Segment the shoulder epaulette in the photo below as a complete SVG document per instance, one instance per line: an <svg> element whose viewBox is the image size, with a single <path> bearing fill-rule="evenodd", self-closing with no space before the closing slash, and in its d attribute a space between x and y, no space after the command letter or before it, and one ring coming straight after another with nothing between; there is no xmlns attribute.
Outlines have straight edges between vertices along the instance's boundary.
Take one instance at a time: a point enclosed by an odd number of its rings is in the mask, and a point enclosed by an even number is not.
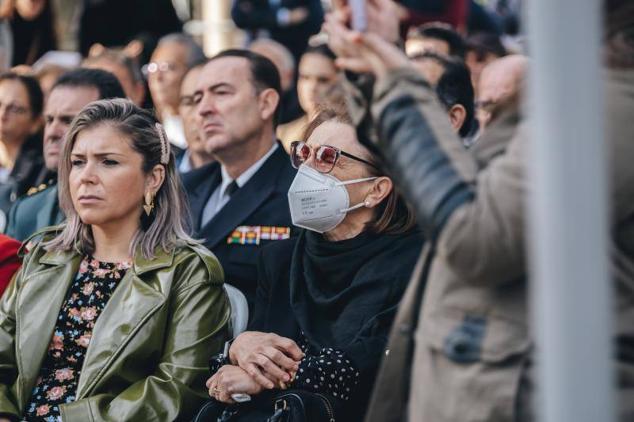
<svg viewBox="0 0 634 422"><path fill-rule="evenodd" d="M24 240L18 252L18 257L22 258L34 249L34 246L38 244L45 236L49 234L58 233L63 229L64 225L51 226L45 227L37 231Z"/></svg>
<svg viewBox="0 0 634 422"><path fill-rule="evenodd" d="M28 189L26 196L30 196L34 194L38 193L48 188L50 185L42 183L36 187L35 186Z"/></svg>

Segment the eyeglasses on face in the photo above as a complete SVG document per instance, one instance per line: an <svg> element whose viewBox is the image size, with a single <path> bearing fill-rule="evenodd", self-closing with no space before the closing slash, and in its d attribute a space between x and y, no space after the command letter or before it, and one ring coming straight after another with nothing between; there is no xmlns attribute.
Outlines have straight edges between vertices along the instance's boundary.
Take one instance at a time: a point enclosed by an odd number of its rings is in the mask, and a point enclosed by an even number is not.
<svg viewBox="0 0 634 422"><path fill-rule="evenodd" d="M329 173L334 167L340 156L346 157L365 164L377 169L377 166L368 161L335 147L327 145L319 145L314 149L309 145L302 141L295 141L291 143L290 157L293 167L297 169L302 164L309 160L310 156L314 153L313 160L315 169L322 173Z"/></svg>
<svg viewBox="0 0 634 422"><path fill-rule="evenodd" d="M164 62L152 62L148 63L142 67L142 71L146 76L150 74L159 73L171 72L176 70L177 66L173 63L162 61Z"/></svg>
<svg viewBox="0 0 634 422"><path fill-rule="evenodd" d="M5 104L1 103L0 104L0 109L4 106L5 109L8 114L19 115L23 115L29 112L29 108L12 103Z"/></svg>

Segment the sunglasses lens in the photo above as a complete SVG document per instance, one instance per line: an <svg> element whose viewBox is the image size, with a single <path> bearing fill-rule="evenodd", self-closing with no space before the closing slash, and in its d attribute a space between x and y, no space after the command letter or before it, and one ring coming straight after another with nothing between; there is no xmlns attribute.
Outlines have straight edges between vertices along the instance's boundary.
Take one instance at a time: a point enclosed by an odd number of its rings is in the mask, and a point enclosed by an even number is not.
<svg viewBox="0 0 634 422"><path fill-rule="evenodd" d="M291 155L291 160L293 167L297 168L309 158L310 154L310 147L303 142L293 142L292 146Z"/></svg>
<svg viewBox="0 0 634 422"><path fill-rule="evenodd" d="M321 146L317 152L316 157L316 164L319 168L317 169L322 172L329 172L333 168L335 163L337 159L337 150L331 147L327 146Z"/></svg>

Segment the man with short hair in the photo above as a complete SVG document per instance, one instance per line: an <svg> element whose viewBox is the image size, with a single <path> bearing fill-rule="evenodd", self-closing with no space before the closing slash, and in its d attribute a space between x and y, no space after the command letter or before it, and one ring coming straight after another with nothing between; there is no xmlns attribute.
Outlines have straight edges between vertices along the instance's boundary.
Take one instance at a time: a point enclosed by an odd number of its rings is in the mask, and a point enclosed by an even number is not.
<svg viewBox="0 0 634 422"><path fill-rule="evenodd" d="M279 113L279 124L289 123L303 115L303 111L300 106L297 94L296 73L296 65L295 60L291 52L281 44L271 39L261 38L252 42L248 48L249 50L262 55L272 61L280 74L281 87L282 91Z"/></svg>
<svg viewBox="0 0 634 422"><path fill-rule="evenodd" d="M245 295L250 304L254 302L257 278L256 260L259 248L272 241L288 238L291 233L291 220L287 197L287 193L295 173L288 156L275 137L276 118L280 96L280 80L277 70L271 61L260 55L246 50L227 50L215 56L202 69L194 97L200 117L201 133L206 150L214 155L216 162L184 175L183 182L188 194L193 220L194 237L203 238L205 244L219 259L225 272L226 281L238 287Z"/></svg>
<svg viewBox="0 0 634 422"><path fill-rule="evenodd" d="M124 52L111 49L104 48L98 54L87 57L82 63L82 67L86 68L101 69L109 72L116 76L122 86L127 97L138 106L142 107L145 100L146 91L142 73L140 69L132 58L128 57Z"/></svg>
<svg viewBox="0 0 634 422"><path fill-rule="evenodd" d="M522 89L527 76L529 61L527 57L520 55L510 55L499 59L486 66L482 72L479 83L478 98L476 102L476 117L479 123L479 132L475 137L486 139L486 142L475 141L472 150L477 163L482 168L495 157L502 154L505 150L513 134L514 129L519 123L522 117L521 108ZM495 130L490 134L493 125Z"/></svg>
<svg viewBox="0 0 634 422"><path fill-rule="evenodd" d="M467 38L466 43L466 48L465 61L471 72L472 82L477 95L478 88L482 70L490 63L508 54L498 35L491 33L475 33Z"/></svg>
<svg viewBox="0 0 634 422"><path fill-rule="evenodd" d="M199 125L200 117L198 114L196 105L194 102L194 93L196 89L198 78L205 64L200 64L189 70L185 76L181 85L180 91L179 114L184 124L184 131L187 144L187 148L177 159L177 169L179 173L186 173L201 167L214 161L213 156L205 150L205 146L200 134Z"/></svg>
<svg viewBox="0 0 634 422"><path fill-rule="evenodd" d="M44 132L43 153L46 168L53 173L57 173L58 165L63 146L63 142L73 119L88 103L100 99L120 97L125 97L124 91L116 77L110 73L102 70L82 68L70 71L62 75L54 85L45 104L44 113L45 125ZM60 223L64 217L59 207L56 182L56 177L51 180L52 186L40 186L37 192L18 200L12 207L9 214L9 221L6 234L19 240L24 240L41 228Z"/></svg>
<svg viewBox="0 0 634 422"><path fill-rule="evenodd" d="M471 83L469 71L464 62L456 57L446 57L429 51L415 56L411 58L414 65L423 75L430 84L434 86L438 98L447 111L452 126L465 142L467 137L471 134L474 124L474 91Z"/></svg>
<svg viewBox="0 0 634 422"><path fill-rule="evenodd" d="M461 35L450 25L439 22L435 22L422 25L415 29L411 30L405 43L406 55L411 56L419 53L432 52L446 56L456 56L462 59L465 57L465 43Z"/></svg>
<svg viewBox="0 0 634 422"><path fill-rule="evenodd" d="M150 62L145 67L147 75L149 88L157 114L163 124L169 140L175 145L184 149L187 145L184 133L183 123L178 114L180 91L180 86L187 71L198 64L205 62L206 58L202 49L192 38L184 34L175 33L167 35L160 39L155 50L153 51Z"/></svg>
<svg viewBox="0 0 634 422"><path fill-rule="evenodd" d="M487 65L483 70L479 81L477 103L478 108L477 113L477 118L483 128L501 112L510 107L518 108L520 95L528 69L528 60L525 56L519 55L511 55L496 60Z"/></svg>

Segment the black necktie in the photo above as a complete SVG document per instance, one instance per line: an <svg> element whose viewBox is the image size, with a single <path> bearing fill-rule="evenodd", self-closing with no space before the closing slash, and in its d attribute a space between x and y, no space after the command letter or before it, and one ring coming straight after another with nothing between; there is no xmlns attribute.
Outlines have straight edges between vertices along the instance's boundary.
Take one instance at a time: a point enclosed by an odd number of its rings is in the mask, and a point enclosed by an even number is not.
<svg viewBox="0 0 634 422"><path fill-rule="evenodd" d="M239 187L234 179L227 187L225 190L225 194L231 197L239 188Z"/></svg>

